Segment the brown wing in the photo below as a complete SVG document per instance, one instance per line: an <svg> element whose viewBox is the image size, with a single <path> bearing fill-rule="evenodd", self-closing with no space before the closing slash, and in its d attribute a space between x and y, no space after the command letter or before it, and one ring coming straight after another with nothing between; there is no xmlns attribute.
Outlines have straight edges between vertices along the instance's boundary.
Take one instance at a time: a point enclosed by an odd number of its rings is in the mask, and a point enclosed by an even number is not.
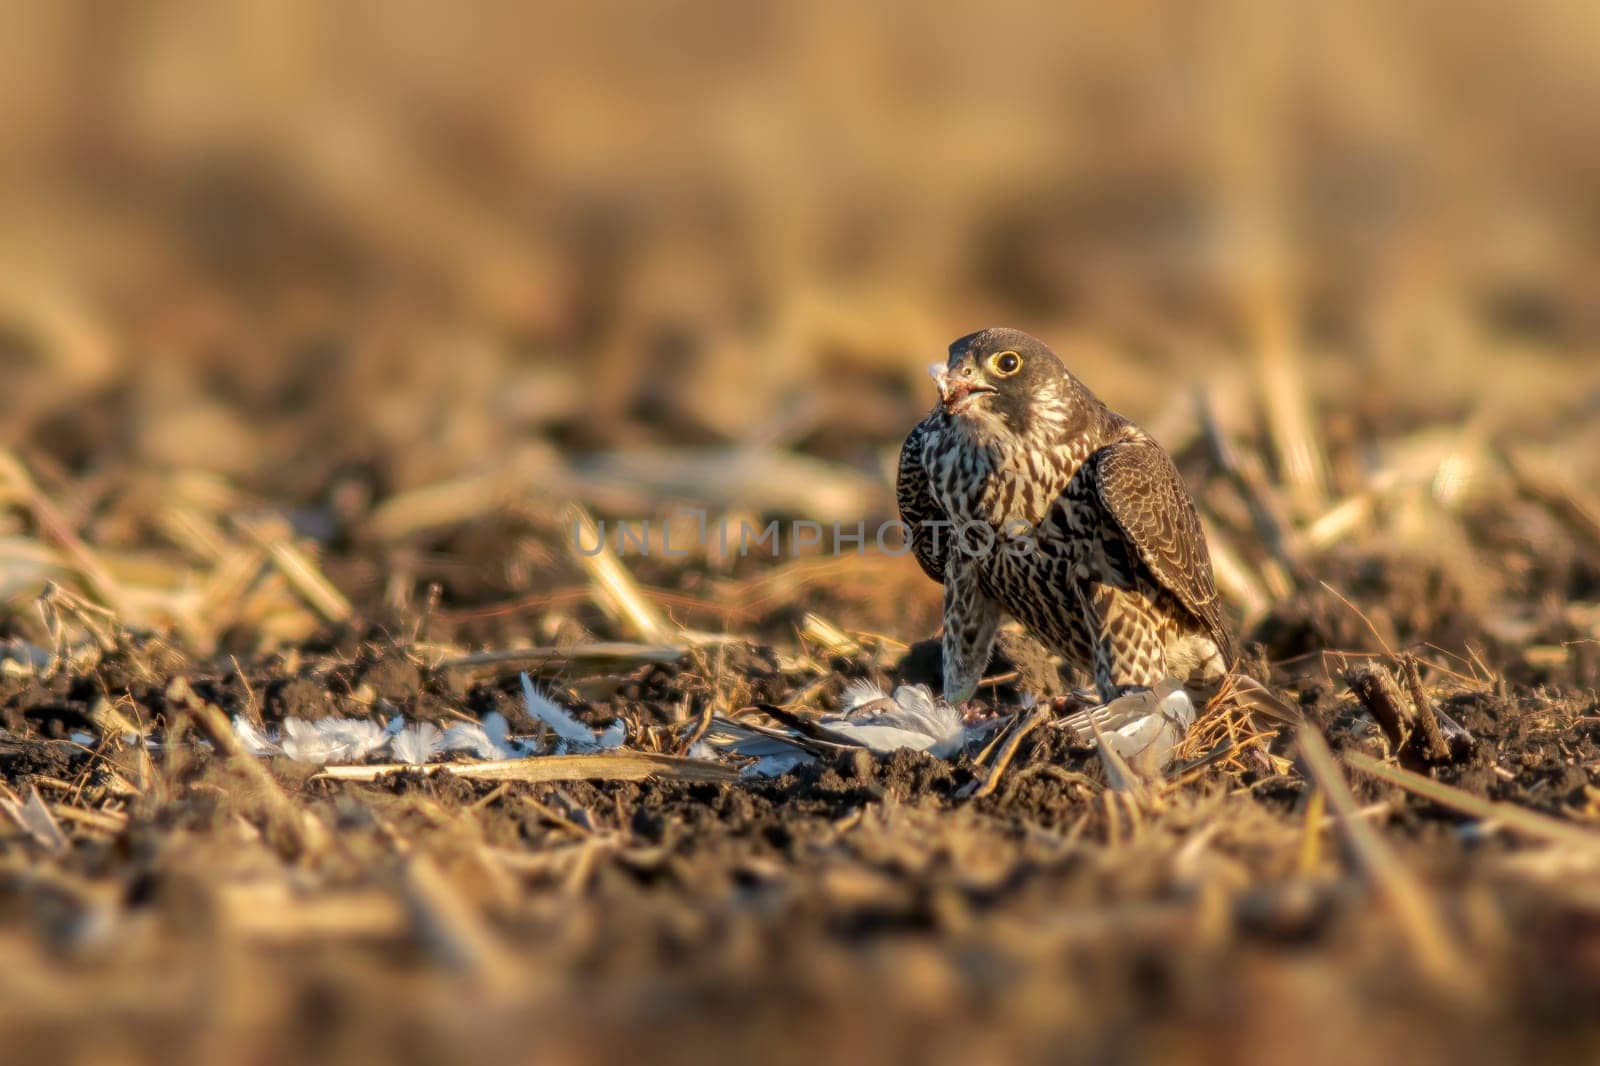
<svg viewBox="0 0 1600 1066"><path fill-rule="evenodd" d="M1209 553L1197 512L1171 458L1151 440L1129 440L1106 447L1095 454L1095 487L1101 504L1159 585L1166 589L1205 627L1227 660L1233 658L1232 643L1224 624Z"/></svg>
<svg viewBox="0 0 1600 1066"><path fill-rule="evenodd" d="M942 583L944 571L944 542L935 553L932 534L926 523L945 520L945 514L930 492L922 456L929 424L925 420L914 427L903 443L899 458L896 486L897 502L902 522L906 525L908 537L921 568L931 578Z"/></svg>

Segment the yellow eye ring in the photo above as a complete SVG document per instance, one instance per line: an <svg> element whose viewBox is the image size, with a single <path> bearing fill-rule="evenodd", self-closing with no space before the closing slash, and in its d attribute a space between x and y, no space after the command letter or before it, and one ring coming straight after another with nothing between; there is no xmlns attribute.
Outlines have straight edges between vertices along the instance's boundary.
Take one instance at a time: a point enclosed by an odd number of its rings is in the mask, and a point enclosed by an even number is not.
<svg viewBox="0 0 1600 1066"><path fill-rule="evenodd" d="M989 361L990 371L1001 377L1008 377L1018 372L1022 366L1022 358L1014 351L1006 351L995 354Z"/></svg>

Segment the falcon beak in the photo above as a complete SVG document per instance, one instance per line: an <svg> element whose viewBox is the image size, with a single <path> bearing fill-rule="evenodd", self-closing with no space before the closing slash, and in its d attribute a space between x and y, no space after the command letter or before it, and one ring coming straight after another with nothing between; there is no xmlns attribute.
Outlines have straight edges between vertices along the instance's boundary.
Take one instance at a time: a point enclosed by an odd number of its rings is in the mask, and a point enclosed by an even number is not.
<svg viewBox="0 0 1600 1066"><path fill-rule="evenodd" d="M940 364L933 364L929 369L939 391L942 402L946 411L952 414L958 414L973 402L973 397L997 392L996 387L971 378L951 373L947 366Z"/></svg>

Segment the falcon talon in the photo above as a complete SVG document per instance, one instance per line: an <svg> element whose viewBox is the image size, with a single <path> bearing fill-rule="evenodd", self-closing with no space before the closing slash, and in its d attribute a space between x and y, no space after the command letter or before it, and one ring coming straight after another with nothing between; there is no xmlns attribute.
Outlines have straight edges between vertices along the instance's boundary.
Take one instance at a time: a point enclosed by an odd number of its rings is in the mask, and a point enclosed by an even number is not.
<svg viewBox="0 0 1600 1066"><path fill-rule="evenodd" d="M1071 664L1092 675L1104 703L1131 688L1151 689L1170 676L1201 692L1225 677L1233 655L1198 514L1172 460L1147 433L1103 404L1042 341L1014 329L993 328L960 338L951 345L945 365L932 368L940 402L908 435L900 453L896 498L917 560L926 573L944 586L943 696L958 705L972 695L988 661L998 625L1006 614L1016 619ZM985 532L988 550L975 550L967 533ZM940 534L960 529L960 539Z"/></svg>

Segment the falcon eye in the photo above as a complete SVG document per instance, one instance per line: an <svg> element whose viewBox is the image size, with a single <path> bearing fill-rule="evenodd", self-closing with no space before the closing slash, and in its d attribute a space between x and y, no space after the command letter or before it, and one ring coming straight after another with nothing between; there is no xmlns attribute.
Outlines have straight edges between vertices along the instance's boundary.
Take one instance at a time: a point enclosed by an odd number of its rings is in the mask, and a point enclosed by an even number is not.
<svg viewBox="0 0 1600 1066"><path fill-rule="evenodd" d="M1017 352L1007 351L998 354L991 361L991 369L1000 376L1011 376L1021 369L1022 361Z"/></svg>

